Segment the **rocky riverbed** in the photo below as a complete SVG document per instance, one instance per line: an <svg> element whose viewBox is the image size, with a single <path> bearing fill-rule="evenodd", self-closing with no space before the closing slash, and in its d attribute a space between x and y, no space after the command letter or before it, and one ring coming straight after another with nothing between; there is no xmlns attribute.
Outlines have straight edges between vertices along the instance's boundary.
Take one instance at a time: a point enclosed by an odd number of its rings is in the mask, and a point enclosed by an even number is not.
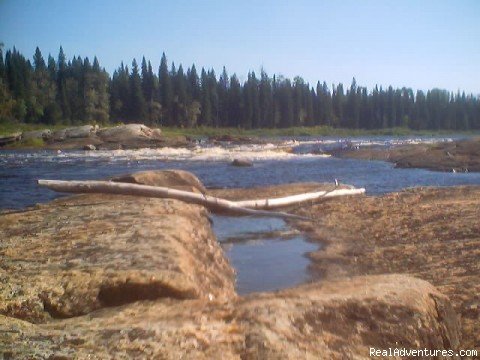
<svg viewBox="0 0 480 360"><path fill-rule="evenodd" d="M62 198L21 211L0 214L0 349L6 359L102 359L157 358L226 359L369 358L369 347L384 349L391 347L453 349L478 346L478 280L479 274L476 260L480 247L478 221L480 189L476 186L447 189L420 189L378 197L349 197L319 201L286 210L313 217L315 221L291 223L317 241L326 244L325 248L311 255L314 282L278 292L238 296L234 291L235 275L211 229L208 213L203 207L172 200L105 195L84 195ZM175 184L231 199L285 195L326 186L319 184L296 184L244 190L206 190L189 173L175 174L144 173L115 180L170 186Z"/></svg>
<svg viewBox="0 0 480 360"><path fill-rule="evenodd" d="M343 149L337 149L331 152L332 155L357 159L372 160L379 160L388 161L394 163L396 167L403 168L420 168L438 171L457 172L476 172L480 171L480 138L447 142L442 142L431 144L412 144L391 146L390 148L366 146L355 148L347 147Z"/></svg>
<svg viewBox="0 0 480 360"><path fill-rule="evenodd" d="M404 273L428 281L449 297L461 321L462 347L480 349L480 220L480 187L476 186L442 188L416 188L382 196L350 197L341 201L326 201L301 209L301 214L320 218L319 224L304 223L297 226L308 233L312 241L324 242L326 246L320 251L311 254L312 264L311 270L319 277L326 279L335 279L359 275Z"/></svg>
<svg viewBox="0 0 480 360"><path fill-rule="evenodd" d="M98 126L86 125L57 130L53 131L49 129L30 131L10 135L0 138L0 146L5 149L14 148L30 148L32 141L37 148L40 142L42 148L54 150L105 150L128 149L156 148L167 147L187 147L192 145L184 136L170 137L164 136L159 128L150 128L142 124L128 124L105 128L99 128Z"/></svg>

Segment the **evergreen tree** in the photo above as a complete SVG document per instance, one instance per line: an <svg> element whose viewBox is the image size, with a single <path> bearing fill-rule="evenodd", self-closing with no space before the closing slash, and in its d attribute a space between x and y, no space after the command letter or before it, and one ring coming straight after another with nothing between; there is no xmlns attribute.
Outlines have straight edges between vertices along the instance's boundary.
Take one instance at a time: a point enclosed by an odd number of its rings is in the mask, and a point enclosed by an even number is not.
<svg viewBox="0 0 480 360"><path fill-rule="evenodd" d="M169 72L165 53L162 57L157 77L153 72L151 63L143 56L140 71L134 59L131 72L123 63L110 77L94 56L92 64L89 59L75 56L68 61L61 46L57 61L49 55L47 65L39 48L35 49L32 63L14 48L6 51L5 57L0 46L0 121L25 121L44 124L97 122L105 123L111 119L116 120L139 121L154 125L196 126L200 124L212 126L236 126L245 128L325 125L371 129L403 126L418 129L447 129L464 130L480 128L480 97L461 93L453 94L441 89L432 89L426 92L418 91L415 96L411 88L375 87L370 92L367 88L358 86L354 78L345 95L342 83L332 87L331 92L325 83L318 82L314 90L299 76L293 81L275 75L271 79L262 69L260 79L251 71L242 85L235 74L229 78L225 67L217 81L214 70L202 71L200 80L194 65L185 72L181 64L177 70L173 62Z"/></svg>
<svg viewBox="0 0 480 360"><path fill-rule="evenodd" d="M0 47L0 79L3 79L3 81L7 81L6 80L5 64L4 61L3 50L1 46Z"/></svg>
<svg viewBox="0 0 480 360"><path fill-rule="evenodd" d="M228 110L229 102L228 94L229 88L229 78L225 67L223 67L222 73L220 76L218 86L219 111L219 126L227 126L229 123L229 108Z"/></svg>
<svg viewBox="0 0 480 360"><path fill-rule="evenodd" d="M162 124L167 125L173 125L169 112L171 110L173 101L173 94L171 80L168 68L167 60L165 54L163 52L159 69L159 97L162 108L162 114L161 118Z"/></svg>
<svg viewBox="0 0 480 360"><path fill-rule="evenodd" d="M242 89L239 80L235 74L230 77L230 83L228 99L229 103L228 110L228 119L229 121L228 126L234 127L238 127L242 126L243 116L243 104Z"/></svg>
<svg viewBox="0 0 480 360"><path fill-rule="evenodd" d="M201 112L200 123L201 125L210 126L212 125L212 115L211 94L208 77L204 68L202 68L201 75Z"/></svg>
<svg viewBox="0 0 480 360"><path fill-rule="evenodd" d="M171 72L175 73L174 80L174 101L173 105L172 114L174 121L175 125L185 126L187 123L187 80L185 75L183 69L182 65L180 65L177 72Z"/></svg>
<svg viewBox="0 0 480 360"><path fill-rule="evenodd" d="M67 95L66 82L66 70L67 66L66 59L62 46L61 45L59 52L57 63L57 74L56 78L57 82L57 90L58 88L57 97L58 101L62 114L63 120L66 124L71 122L71 111Z"/></svg>
<svg viewBox="0 0 480 360"><path fill-rule="evenodd" d="M144 97L142 92L141 79L139 71L138 65L135 59L132 62L132 68L130 76L130 97L131 95L130 107L129 120L135 122L141 122L145 118L146 112L146 105Z"/></svg>
<svg viewBox="0 0 480 360"><path fill-rule="evenodd" d="M200 101L200 80L197 73L194 63L187 73L188 83L188 92L189 96L192 101Z"/></svg>
<svg viewBox="0 0 480 360"><path fill-rule="evenodd" d="M270 128L274 127L274 103L272 87L271 81L265 71L262 68L259 89L260 122L259 125L261 127L266 127Z"/></svg>

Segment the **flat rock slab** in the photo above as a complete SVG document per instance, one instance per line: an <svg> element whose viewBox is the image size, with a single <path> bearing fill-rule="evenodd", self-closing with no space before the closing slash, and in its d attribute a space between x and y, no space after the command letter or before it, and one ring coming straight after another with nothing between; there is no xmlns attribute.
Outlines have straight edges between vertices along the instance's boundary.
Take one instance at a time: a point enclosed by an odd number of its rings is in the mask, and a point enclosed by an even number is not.
<svg viewBox="0 0 480 360"><path fill-rule="evenodd" d="M202 207L173 200L155 199L121 196L93 195L82 195L63 199L22 212L0 215L0 314L27 320L31 322L43 322L52 318L63 318L85 314L102 307L118 305L144 299L170 298L181 299L223 299L235 296L234 287L234 274L212 232L206 210Z"/></svg>
<svg viewBox="0 0 480 360"><path fill-rule="evenodd" d="M318 202L310 207L300 210L301 214L321 219L321 225L310 223L301 224L300 229L308 232L309 239L323 243L323 249L309 255L312 262L310 269L314 275L326 279L357 275L400 273L405 273L428 281L449 297L462 324L462 349L480 348L480 186L475 186L456 187L416 188L380 196L350 197L337 201Z"/></svg>
<svg viewBox="0 0 480 360"><path fill-rule="evenodd" d="M315 283L276 293L257 294L224 302L197 300L183 300L168 299L138 302L120 307L102 309L88 315L37 325L18 320L0 316L0 345L6 349L5 354L16 359L131 359L324 359L369 359L369 348L386 349L393 347L447 349L457 349L459 332L456 318L449 301L427 282L406 276L391 275L362 277L337 282Z"/></svg>
<svg viewBox="0 0 480 360"><path fill-rule="evenodd" d="M396 167L403 168L421 168L438 171L453 172L476 172L480 171L480 138L473 138L473 139L439 143L433 144L415 144L394 146L390 148L361 147L357 150L348 149L345 151L339 151L338 155L351 158L370 160L379 160L388 161L394 163Z"/></svg>

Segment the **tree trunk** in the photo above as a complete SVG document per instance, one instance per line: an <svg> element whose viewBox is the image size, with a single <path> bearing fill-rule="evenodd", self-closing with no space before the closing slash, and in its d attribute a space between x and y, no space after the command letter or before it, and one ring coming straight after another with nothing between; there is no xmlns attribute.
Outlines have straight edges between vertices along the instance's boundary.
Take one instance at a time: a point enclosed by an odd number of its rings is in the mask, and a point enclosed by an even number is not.
<svg viewBox="0 0 480 360"><path fill-rule="evenodd" d="M241 201L231 201L207 195L174 189L170 188L108 181L72 181L50 180L38 180L39 185L59 192L78 193L99 193L128 195L161 198L170 198L184 201L190 203L200 204L215 212L225 211L234 214L277 217L294 219L311 220L310 218L288 213L264 210L264 209L275 208L288 205L296 204L322 197L327 197L347 195L352 195L364 193L365 189L342 189L334 190L329 192L325 191L295 195L281 198L271 199L264 199Z"/></svg>

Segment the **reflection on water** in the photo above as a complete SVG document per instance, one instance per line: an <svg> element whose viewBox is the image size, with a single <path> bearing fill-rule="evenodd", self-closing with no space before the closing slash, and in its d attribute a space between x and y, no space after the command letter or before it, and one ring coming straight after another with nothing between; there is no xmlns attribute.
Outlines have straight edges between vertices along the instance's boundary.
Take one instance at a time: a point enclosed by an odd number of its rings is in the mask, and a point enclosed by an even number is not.
<svg viewBox="0 0 480 360"><path fill-rule="evenodd" d="M307 242L303 236L298 235L294 237L263 237L264 233L281 232L289 229L282 219L270 218L236 217L219 216L213 216L213 228L232 265L236 271L236 289L239 294L245 294L262 291L272 291L297 285L309 279L307 269L309 262L305 254L317 250L318 246ZM234 241L237 236L242 241Z"/></svg>

